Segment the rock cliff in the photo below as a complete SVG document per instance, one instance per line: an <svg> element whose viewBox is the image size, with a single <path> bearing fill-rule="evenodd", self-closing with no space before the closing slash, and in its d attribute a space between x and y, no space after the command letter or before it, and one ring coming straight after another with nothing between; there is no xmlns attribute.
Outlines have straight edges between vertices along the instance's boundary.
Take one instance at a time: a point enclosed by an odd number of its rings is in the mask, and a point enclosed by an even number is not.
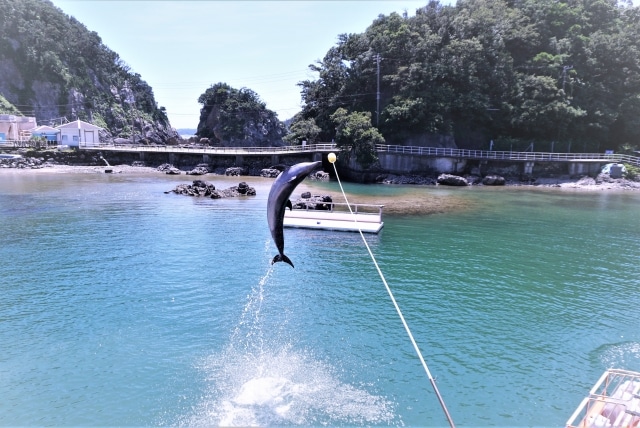
<svg viewBox="0 0 640 428"><path fill-rule="evenodd" d="M10 103L17 107L24 116L36 116L38 124L58 125L66 120L81 119L106 129L100 138L107 140L119 137L130 139L133 133L136 139L145 142L162 143L171 138L179 138L177 132L171 128L164 108L157 105L151 87L127 66L116 53L107 48L96 32L91 32L74 18L67 15L47 0L2 0L2 12L0 16L0 94Z"/></svg>

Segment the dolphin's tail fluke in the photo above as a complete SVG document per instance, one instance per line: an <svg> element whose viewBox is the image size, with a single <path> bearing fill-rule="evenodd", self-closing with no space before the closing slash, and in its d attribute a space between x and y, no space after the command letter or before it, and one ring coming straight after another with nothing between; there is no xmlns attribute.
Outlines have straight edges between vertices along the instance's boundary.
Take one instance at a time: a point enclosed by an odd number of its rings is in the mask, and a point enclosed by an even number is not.
<svg viewBox="0 0 640 428"><path fill-rule="evenodd" d="M286 255L282 254L282 255L279 254L275 256L272 261L271 264L273 264L277 262L283 262L287 263L293 267L294 267L293 263L292 262Z"/></svg>

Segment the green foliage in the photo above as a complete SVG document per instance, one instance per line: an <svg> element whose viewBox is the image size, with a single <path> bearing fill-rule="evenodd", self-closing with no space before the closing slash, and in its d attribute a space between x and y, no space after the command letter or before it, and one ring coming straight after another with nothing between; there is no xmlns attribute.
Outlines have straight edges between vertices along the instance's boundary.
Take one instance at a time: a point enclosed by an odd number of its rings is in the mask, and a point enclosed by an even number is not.
<svg viewBox="0 0 640 428"><path fill-rule="evenodd" d="M127 130L125 124L130 124L132 117L144 117L153 128L167 128L169 124L165 110L157 106L152 89L120 59L118 55L103 44L97 33L90 31L74 18L65 14L48 0L0 0L0 62L6 66L5 70L16 70L16 73L0 73L0 87L4 96L14 104L23 107L24 115L35 116L38 122L45 123L50 119L66 117L70 120L77 118L87 120L92 116L102 118L98 125L109 129L115 136ZM50 97L42 97L43 88L49 88Z"/></svg>
<svg viewBox="0 0 640 428"><path fill-rule="evenodd" d="M337 146L343 151L347 153L349 158L352 154L358 163L364 168L368 168L378 160L376 150L376 144L383 144L385 140L375 127L371 125L371 114L368 112L355 112L349 113L343 108L338 108L330 117L335 124L336 134L335 141Z"/></svg>
<svg viewBox="0 0 640 428"><path fill-rule="evenodd" d="M321 61L309 67L319 77L299 83L304 105L299 120L314 120L321 130L318 138L327 141L334 137L332 115L338 108L369 113L379 119L378 129L391 143L401 144L412 138L434 133L455 136L460 147L485 147L489 140L518 142L525 147L534 142L570 147L572 141L581 141L573 148L590 151L637 142L640 136L640 8L609 0L584 1L552 0L459 0L454 7L431 0L413 16L381 15L361 34L342 35ZM380 106L377 100L378 77L380 82Z"/></svg>
<svg viewBox="0 0 640 428"><path fill-rule="evenodd" d="M12 104L8 101L0 94L0 114L4 114L21 115L21 112Z"/></svg>
<svg viewBox="0 0 640 428"><path fill-rule="evenodd" d="M305 140L308 144L313 144L317 142L321 129L316 124L315 119L304 119L297 116L294 119L287 135L282 139L286 142L292 145L299 145Z"/></svg>
<svg viewBox="0 0 640 428"><path fill-rule="evenodd" d="M640 179L640 167L625 163L624 165L626 170L626 173L625 178L629 179L630 180L636 180Z"/></svg>

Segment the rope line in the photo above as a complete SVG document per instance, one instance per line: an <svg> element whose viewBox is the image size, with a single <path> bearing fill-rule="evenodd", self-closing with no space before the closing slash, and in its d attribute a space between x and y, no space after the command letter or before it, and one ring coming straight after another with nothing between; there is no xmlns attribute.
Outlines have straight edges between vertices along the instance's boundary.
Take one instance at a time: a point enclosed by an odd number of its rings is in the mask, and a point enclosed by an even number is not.
<svg viewBox="0 0 640 428"><path fill-rule="evenodd" d="M397 302L373 254L358 223L357 218L352 209L342 185L334 162L331 162L341 191L350 212L353 218L361 237L368 252L383 283L396 310L406 331L431 384L451 428L456 428L437 386L425 361Z"/></svg>

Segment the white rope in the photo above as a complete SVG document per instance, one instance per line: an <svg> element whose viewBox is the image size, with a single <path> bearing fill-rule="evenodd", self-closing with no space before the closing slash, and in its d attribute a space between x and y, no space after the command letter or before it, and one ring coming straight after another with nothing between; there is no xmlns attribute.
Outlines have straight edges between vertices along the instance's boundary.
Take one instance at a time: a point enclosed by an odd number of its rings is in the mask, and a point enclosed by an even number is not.
<svg viewBox="0 0 640 428"><path fill-rule="evenodd" d="M455 427L454 423L450 415L428 367L414 338L398 304L370 248L358 223L357 217L352 210L342 185L334 162L332 162L334 170L340 189L357 228L368 252L383 283L396 310L407 333L430 382L451 428Z"/></svg>

